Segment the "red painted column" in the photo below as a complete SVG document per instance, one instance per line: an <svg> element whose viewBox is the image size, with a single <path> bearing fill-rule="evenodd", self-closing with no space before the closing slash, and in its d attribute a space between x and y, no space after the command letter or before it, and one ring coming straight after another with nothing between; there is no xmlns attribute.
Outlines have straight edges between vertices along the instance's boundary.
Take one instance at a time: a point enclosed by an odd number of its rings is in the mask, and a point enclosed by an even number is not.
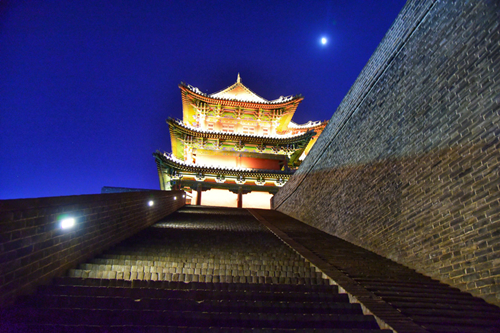
<svg viewBox="0 0 500 333"><path fill-rule="evenodd" d="M202 184L201 183L197 185L197 194L196 205L201 205L202 188Z"/></svg>
<svg viewBox="0 0 500 333"><path fill-rule="evenodd" d="M240 208L242 208L242 200L243 202L242 198L243 194L242 193L242 188L239 188L238 193L237 207Z"/></svg>

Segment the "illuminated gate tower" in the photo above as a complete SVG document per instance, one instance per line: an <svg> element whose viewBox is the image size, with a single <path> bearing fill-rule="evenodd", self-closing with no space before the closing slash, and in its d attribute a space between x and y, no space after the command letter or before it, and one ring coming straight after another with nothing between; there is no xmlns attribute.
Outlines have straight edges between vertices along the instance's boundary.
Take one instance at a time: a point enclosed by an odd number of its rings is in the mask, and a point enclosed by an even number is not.
<svg viewBox="0 0 500 333"><path fill-rule="evenodd" d="M224 90L213 94L204 94L199 89L183 83L179 85L182 94L183 108L183 120L167 119L171 137L172 153L154 153L162 190L183 189L192 194L191 203L217 206L270 208L270 199L289 178L298 167L326 125L326 121L309 122L302 126L290 121L298 105L303 99L302 95L283 97L269 101L257 95L242 84L238 73L237 82Z"/></svg>

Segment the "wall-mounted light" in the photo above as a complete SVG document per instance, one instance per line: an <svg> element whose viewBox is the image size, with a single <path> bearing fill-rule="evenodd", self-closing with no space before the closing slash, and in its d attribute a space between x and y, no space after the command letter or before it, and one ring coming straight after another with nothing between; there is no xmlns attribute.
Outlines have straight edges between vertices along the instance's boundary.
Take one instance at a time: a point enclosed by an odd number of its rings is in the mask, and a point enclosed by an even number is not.
<svg viewBox="0 0 500 333"><path fill-rule="evenodd" d="M69 229L74 227L76 223L76 222L75 218L69 217L61 220L60 223L61 229Z"/></svg>
<svg viewBox="0 0 500 333"><path fill-rule="evenodd" d="M182 198L185 198L185 194L184 195L183 193Z"/></svg>
<svg viewBox="0 0 500 333"><path fill-rule="evenodd" d="M151 199L148 203L148 206L152 207L154 205L154 201L152 200Z"/></svg>
<svg viewBox="0 0 500 333"><path fill-rule="evenodd" d="M177 200L177 198L178 197L174 196L174 200Z"/></svg>

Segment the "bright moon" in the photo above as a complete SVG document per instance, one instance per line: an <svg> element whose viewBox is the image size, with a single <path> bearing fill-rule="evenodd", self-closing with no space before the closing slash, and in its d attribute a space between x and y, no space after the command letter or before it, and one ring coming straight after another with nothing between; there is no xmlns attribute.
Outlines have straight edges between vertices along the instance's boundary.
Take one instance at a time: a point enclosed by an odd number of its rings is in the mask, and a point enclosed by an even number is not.
<svg viewBox="0 0 500 333"><path fill-rule="evenodd" d="M322 39L321 37L321 43L324 45L328 44L327 43L327 38L323 37Z"/></svg>

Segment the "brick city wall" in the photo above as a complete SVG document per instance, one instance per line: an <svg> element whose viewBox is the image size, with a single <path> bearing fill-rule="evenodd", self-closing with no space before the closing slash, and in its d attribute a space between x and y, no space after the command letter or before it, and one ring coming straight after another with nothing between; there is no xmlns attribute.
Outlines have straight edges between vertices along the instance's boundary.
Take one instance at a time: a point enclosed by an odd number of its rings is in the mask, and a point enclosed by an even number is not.
<svg viewBox="0 0 500 333"><path fill-rule="evenodd" d="M483 298L500 306L500 16L499 1L409 1L406 5L331 119L329 124L298 171L273 198L273 207L304 222L396 261L427 275Z"/></svg>
<svg viewBox="0 0 500 333"><path fill-rule="evenodd" d="M14 301L17 296L31 292L39 285L48 282L54 277L62 274L68 269L118 243L175 211L184 205L183 191L150 191L140 192L37 198L33 199L0 200L0 306L8 305ZM76 217L76 226L68 230L61 230L59 218L66 215ZM154 204L151 208L147 202L154 200Z"/></svg>

